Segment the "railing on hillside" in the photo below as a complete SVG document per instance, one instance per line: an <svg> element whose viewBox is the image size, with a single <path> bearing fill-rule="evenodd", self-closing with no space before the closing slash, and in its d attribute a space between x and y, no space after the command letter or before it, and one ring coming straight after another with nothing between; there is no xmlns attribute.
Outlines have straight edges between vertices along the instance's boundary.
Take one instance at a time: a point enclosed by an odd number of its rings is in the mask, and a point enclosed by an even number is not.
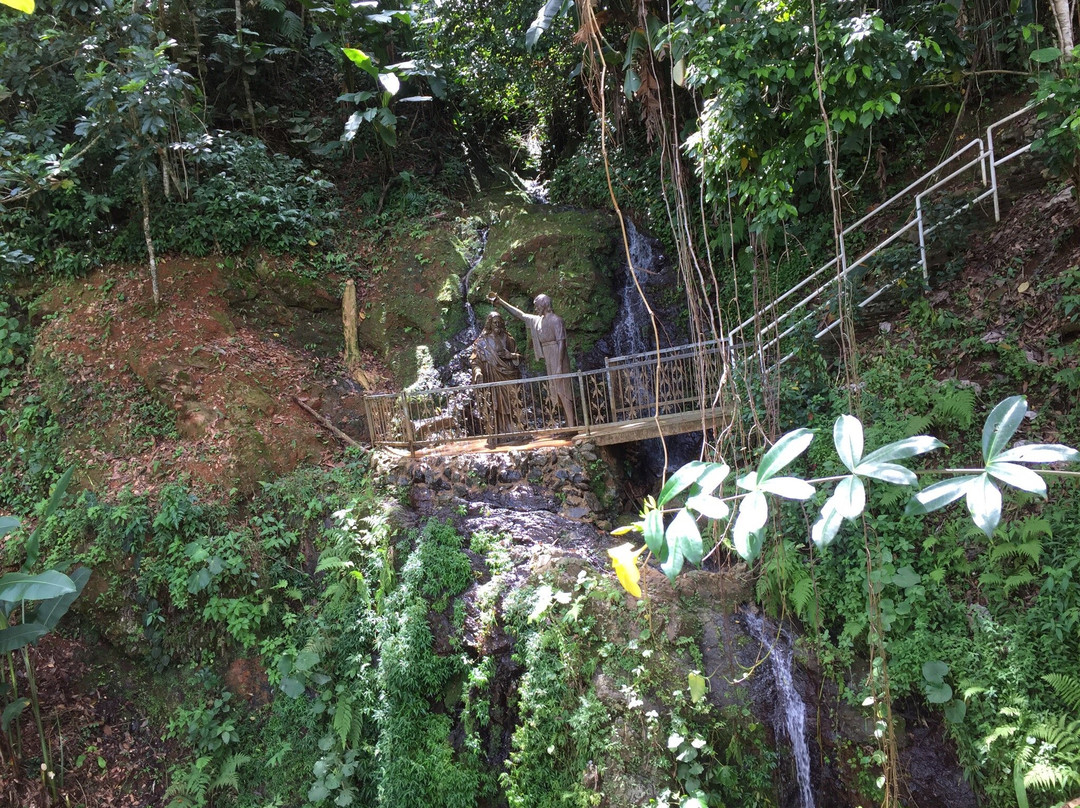
<svg viewBox="0 0 1080 808"><path fill-rule="evenodd" d="M820 339L843 323L838 290L850 295L853 308L863 309L890 290L902 284L917 270L921 272L921 284L929 284L928 240L940 228L987 198L993 197L995 220L1000 220L1000 190L997 168L1031 150L1030 142L999 157L995 146L994 133L1006 124L1031 113L1038 104L1031 104L990 125L984 137L976 138L841 232L839 240L839 255L778 297L766 307L737 325L727 336L733 341L752 327L755 349L762 370L769 364L766 357L779 350L781 341L813 321L814 339ZM904 262L901 249L898 264L884 277L878 278L876 288L854 292L856 285L867 273L872 260L906 237L918 245L918 257ZM848 245L852 236L887 213L906 217L904 224L852 261L848 260ZM937 217L931 214L929 202L931 195L957 182L970 172L977 173L983 189ZM790 352L783 355L774 365L782 365L796 354Z"/></svg>
<svg viewBox="0 0 1080 808"><path fill-rule="evenodd" d="M550 387L556 380L568 380L573 390L575 431L587 434L614 425L710 409L719 406L723 380L736 352L752 359L760 372L780 366L796 355L789 351L774 362L768 357L782 353L782 340L809 325L816 340L843 324L843 307L838 305L841 293L850 296L854 308L863 309L917 272L921 285L929 284L928 240L940 227L992 196L996 220L1000 220L998 167L1031 150L1030 142L1000 157L996 152L994 133L1006 124L1033 112L1032 104L988 126L985 138L976 138L840 233L839 255L733 328L724 339L608 359L603 369L505 382L366 396L365 403L372 444L412 448L478 437L507 441L525 435L539 436L571 428ZM936 216L930 197L971 172L985 190L970 195ZM887 232L899 222L904 223L852 261L848 257L849 244L858 243L855 234L890 213L893 222L877 228ZM866 284L873 262L897 244L891 267ZM513 410L512 420L497 413Z"/></svg>
<svg viewBox="0 0 1080 808"><path fill-rule="evenodd" d="M727 348L717 344L709 346L680 346L684 349L668 353L658 362L655 353L617 358L601 369L561 375L365 397L365 403L372 444L414 448L480 437L508 442L526 435L535 437L569 431L589 435L601 428L647 419L701 411L702 390L715 397L720 389L729 354ZM572 391L575 425L571 427L555 396L552 383L568 380Z"/></svg>

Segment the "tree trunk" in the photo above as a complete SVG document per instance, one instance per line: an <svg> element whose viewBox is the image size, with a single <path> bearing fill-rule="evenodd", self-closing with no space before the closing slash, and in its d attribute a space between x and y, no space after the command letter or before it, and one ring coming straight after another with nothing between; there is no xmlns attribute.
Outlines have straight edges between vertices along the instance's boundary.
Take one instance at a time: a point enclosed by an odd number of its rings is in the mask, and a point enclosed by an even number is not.
<svg viewBox="0 0 1080 808"><path fill-rule="evenodd" d="M257 133L257 126L248 76L244 71L246 59L243 44L243 20L241 0L235 0L234 6L235 12L236 40L241 56L241 68L242 84L244 91L249 119L253 135Z"/></svg>
<svg viewBox="0 0 1080 808"><path fill-rule="evenodd" d="M1052 4L1058 35L1059 46L1063 53L1063 60L1069 60L1074 46L1074 40L1072 20L1072 11L1069 0L1052 0Z"/></svg>
<svg viewBox="0 0 1080 808"><path fill-rule="evenodd" d="M343 322L345 349L344 362L350 374L359 366L360 360L357 331L358 327L357 302L355 284L353 279L346 280L343 303Z"/></svg>
<svg viewBox="0 0 1080 808"><path fill-rule="evenodd" d="M140 174L141 182L141 192L143 219L143 227L149 260L149 267L152 289L152 293L155 309L160 307L160 295L155 252L150 229L150 213L149 192L145 174Z"/></svg>

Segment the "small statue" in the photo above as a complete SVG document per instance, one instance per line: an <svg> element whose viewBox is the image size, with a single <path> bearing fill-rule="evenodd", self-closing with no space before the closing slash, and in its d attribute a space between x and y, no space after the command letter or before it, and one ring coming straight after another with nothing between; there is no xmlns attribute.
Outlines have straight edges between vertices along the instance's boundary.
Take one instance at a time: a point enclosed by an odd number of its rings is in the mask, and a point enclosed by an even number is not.
<svg viewBox="0 0 1080 808"><path fill-rule="evenodd" d="M566 331L563 319L553 312L550 297L545 294L538 294L532 303L537 314L528 314L508 303L492 291L488 296L489 303L500 304L527 325L536 359L544 362L548 376L571 373L566 343ZM572 428L576 426L576 419L571 382L569 378L552 379L548 384L549 395L551 399L558 402L564 414L567 426Z"/></svg>
<svg viewBox="0 0 1080 808"><path fill-rule="evenodd" d="M521 379L520 359L515 340L506 330L504 320L498 312L493 311L486 318L483 330L474 342L470 354L473 384L510 381ZM500 385L478 391L478 400L484 430L493 436L488 439L489 446L493 447L498 443L494 435L504 435L520 431L519 413L521 408L515 385Z"/></svg>

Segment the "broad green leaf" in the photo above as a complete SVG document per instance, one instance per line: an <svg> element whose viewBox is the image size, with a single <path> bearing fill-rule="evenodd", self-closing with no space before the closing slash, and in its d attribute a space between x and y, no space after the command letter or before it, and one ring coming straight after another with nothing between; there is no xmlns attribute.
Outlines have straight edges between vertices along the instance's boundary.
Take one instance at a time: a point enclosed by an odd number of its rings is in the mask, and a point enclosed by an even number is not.
<svg viewBox="0 0 1080 808"><path fill-rule="evenodd" d="M924 684L924 689L928 702L932 704L943 704L952 700L953 692L951 687L948 683L934 684L928 682Z"/></svg>
<svg viewBox="0 0 1080 808"><path fill-rule="evenodd" d="M699 703L705 695L708 683L705 677L695 672L688 673L688 686L690 693L692 703Z"/></svg>
<svg viewBox="0 0 1080 808"><path fill-rule="evenodd" d="M16 603L29 600L44 600L77 591L75 585L68 576L52 569L36 575L31 575L21 572L9 573L0 578L0 600Z"/></svg>
<svg viewBox="0 0 1080 808"><path fill-rule="evenodd" d="M548 0L538 13L536 17L526 32L526 48L531 51L543 33L549 29L553 21L563 7L566 0Z"/></svg>
<svg viewBox="0 0 1080 808"><path fill-rule="evenodd" d="M32 620L43 625L47 631L53 630L61 619L84 589L91 575L90 567L81 566L71 573L70 578L76 588L75 591L42 601L33 612Z"/></svg>
<svg viewBox="0 0 1080 808"><path fill-rule="evenodd" d="M843 518L854 520L864 511L866 500L865 487L863 482L858 476L850 475L841 480L836 487L832 499L836 510Z"/></svg>
<svg viewBox="0 0 1080 808"><path fill-rule="evenodd" d="M727 518L730 513L730 508L727 503L713 496L702 494L688 497L686 507L691 509L710 519L717 520L722 520Z"/></svg>
<svg viewBox="0 0 1080 808"><path fill-rule="evenodd" d="M921 576L914 571L913 567L909 565L905 565L896 571L892 579L893 584L902 589L906 589L921 583Z"/></svg>
<svg viewBox="0 0 1080 808"><path fill-rule="evenodd" d="M758 484L760 490L788 499L804 501L812 497L816 491L814 487L800 478L792 477L774 477Z"/></svg>
<svg viewBox="0 0 1080 808"><path fill-rule="evenodd" d="M781 437L771 449L764 455L757 471L757 478L759 483L771 477L788 465L806 450L814 438L814 434L810 429L800 428L788 433Z"/></svg>
<svg viewBox="0 0 1080 808"><path fill-rule="evenodd" d="M653 555L662 562L667 558L667 550L664 540L663 512L657 509L649 511L645 517L644 539L648 548Z"/></svg>
<svg viewBox="0 0 1080 808"><path fill-rule="evenodd" d="M9 653L35 642L47 633L45 627L37 623L26 623L0 630L0 653Z"/></svg>
<svg viewBox="0 0 1080 808"><path fill-rule="evenodd" d="M666 538L667 558L661 563L661 569L669 579L673 582L682 569L685 560L689 559L695 563L701 560L702 552L701 538L695 520L685 509L681 509L676 515L667 531Z"/></svg>
<svg viewBox="0 0 1080 808"><path fill-rule="evenodd" d="M866 455L862 462L864 464L889 462L908 458L944 447L944 443L930 436L922 435L907 438L888 444Z"/></svg>
<svg viewBox="0 0 1080 808"><path fill-rule="evenodd" d="M1040 63L1048 63L1056 61L1062 57L1062 51L1056 47L1047 47L1033 51L1029 57L1033 62Z"/></svg>
<svg viewBox="0 0 1080 808"><path fill-rule="evenodd" d="M950 723L957 724L962 723L966 713L966 702L961 699L954 699L946 705L944 711L945 717Z"/></svg>
<svg viewBox="0 0 1080 808"><path fill-rule="evenodd" d="M17 517L9 516L0 517L0 538L18 527L21 522Z"/></svg>
<svg viewBox="0 0 1080 808"><path fill-rule="evenodd" d="M669 548L679 547L683 556L692 563L696 564L700 562L703 554L702 538L695 519L687 510L683 509L678 512L667 529L666 536Z"/></svg>
<svg viewBox="0 0 1080 808"><path fill-rule="evenodd" d="M0 716L0 729L4 734L8 733L11 723L31 702L28 698L23 697L15 700L6 706Z"/></svg>
<svg viewBox="0 0 1080 808"><path fill-rule="evenodd" d="M635 597L641 598L640 579L640 570L638 566L638 558L645 548L643 547L635 551L630 543L626 543L617 547L607 549L618 579L625 590Z"/></svg>
<svg viewBox="0 0 1080 808"><path fill-rule="evenodd" d="M1013 487L1039 495L1045 498L1047 493L1046 483L1041 476L1027 467L1007 462L1003 462L999 459L986 466L986 472L995 478Z"/></svg>
<svg viewBox="0 0 1080 808"><path fill-rule="evenodd" d="M922 676L928 682L936 684L940 684L944 682L944 678L948 673L950 669L948 664L939 660L931 660L923 664L922 669Z"/></svg>
<svg viewBox="0 0 1080 808"><path fill-rule="evenodd" d="M1031 444L1014 447L998 455L994 460L1002 462L1040 463L1061 462L1080 462L1080 452L1073 448L1062 444Z"/></svg>
<svg viewBox="0 0 1080 808"><path fill-rule="evenodd" d="M982 447L984 462L988 464L995 460L1018 429L1027 410L1027 402L1023 396L1015 396L1006 399L996 405L987 417L982 434Z"/></svg>
<svg viewBox="0 0 1080 808"><path fill-rule="evenodd" d="M342 52L351 62L374 78L378 79L379 73L378 69L371 57L359 49L351 48L342 48Z"/></svg>
<svg viewBox="0 0 1080 808"><path fill-rule="evenodd" d="M400 89L400 80L396 74L387 72L378 74L378 81L388 93L392 96L396 95Z"/></svg>
<svg viewBox="0 0 1080 808"><path fill-rule="evenodd" d="M293 664L293 669L299 672L305 672L311 670L320 660L320 656L316 651L305 649L298 653Z"/></svg>
<svg viewBox="0 0 1080 808"><path fill-rule="evenodd" d="M754 491L747 495L739 504L737 515L733 528L733 541L736 552L748 563L752 563L760 551L763 529L768 517L768 505L764 494L758 491Z"/></svg>
<svg viewBox="0 0 1080 808"><path fill-rule="evenodd" d="M966 500L967 506L975 523L984 533L990 539L1001 518L1002 500L1001 492L991 481L988 474L984 473L973 479L966 489Z"/></svg>
<svg viewBox="0 0 1080 808"><path fill-rule="evenodd" d="M305 691L305 686L300 680L289 676L283 676L280 683L281 690L289 697L293 699L299 698Z"/></svg>
<svg viewBox="0 0 1080 808"><path fill-rule="evenodd" d="M914 486L918 484L918 478L912 471L898 464L887 462L871 462L865 461L856 468L857 474L892 484Z"/></svg>
<svg viewBox="0 0 1080 808"><path fill-rule="evenodd" d="M942 481L934 484L917 493L908 503L905 509L905 515L921 515L941 509L963 496L969 483L977 478L973 476L967 475Z"/></svg>
<svg viewBox="0 0 1080 808"><path fill-rule="evenodd" d="M674 497L694 483L707 471L709 464L699 461L693 461L681 467L666 481L657 498L657 504L662 507Z"/></svg>
<svg viewBox="0 0 1080 808"><path fill-rule="evenodd" d="M713 493L721 484L730 472L729 466L725 463L706 463L707 470L699 476L695 484L698 488L693 492L708 495Z"/></svg>
<svg viewBox="0 0 1080 808"><path fill-rule="evenodd" d="M28 14L32 14L35 9L35 4L34 0L0 0L1 3L22 12Z"/></svg>
<svg viewBox="0 0 1080 808"><path fill-rule="evenodd" d="M812 541L819 549L823 549L833 542L844 520L836 508L834 499L835 493L823 506L816 522L812 527L811 534Z"/></svg>
<svg viewBox="0 0 1080 808"><path fill-rule="evenodd" d="M637 72L632 68L626 71L623 90L625 95L628 100L632 100L635 94L641 86L642 82Z"/></svg>
<svg viewBox="0 0 1080 808"><path fill-rule="evenodd" d="M840 415L834 424L833 434L835 447L841 460L849 471L854 472L861 458L864 447L864 434L863 427L858 418L850 415Z"/></svg>

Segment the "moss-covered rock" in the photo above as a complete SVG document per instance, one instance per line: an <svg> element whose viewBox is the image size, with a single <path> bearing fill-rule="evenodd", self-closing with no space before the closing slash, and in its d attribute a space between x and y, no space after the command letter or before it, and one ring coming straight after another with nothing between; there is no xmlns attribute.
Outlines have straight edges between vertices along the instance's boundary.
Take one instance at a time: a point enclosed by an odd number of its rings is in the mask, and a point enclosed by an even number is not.
<svg viewBox="0 0 1080 808"><path fill-rule="evenodd" d="M612 279L623 262L615 219L610 214L596 211L562 210L540 205L518 205L503 209L489 231L484 256L470 278L469 299L480 304L491 289L522 310L532 311L532 298L542 292L552 297L555 312L564 319L569 337L571 357L576 360L611 330L619 306ZM523 345L524 330L512 322L519 344Z"/></svg>
<svg viewBox="0 0 1080 808"><path fill-rule="evenodd" d="M465 327L465 314L461 301L461 283L468 266L460 239L451 223L433 222L424 230L387 236L379 243L377 256L363 285L363 301L359 331L360 343L387 361L399 382L409 384L415 380L417 368L416 346L426 345L437 365L450 359L449 339Z"/></svg>

